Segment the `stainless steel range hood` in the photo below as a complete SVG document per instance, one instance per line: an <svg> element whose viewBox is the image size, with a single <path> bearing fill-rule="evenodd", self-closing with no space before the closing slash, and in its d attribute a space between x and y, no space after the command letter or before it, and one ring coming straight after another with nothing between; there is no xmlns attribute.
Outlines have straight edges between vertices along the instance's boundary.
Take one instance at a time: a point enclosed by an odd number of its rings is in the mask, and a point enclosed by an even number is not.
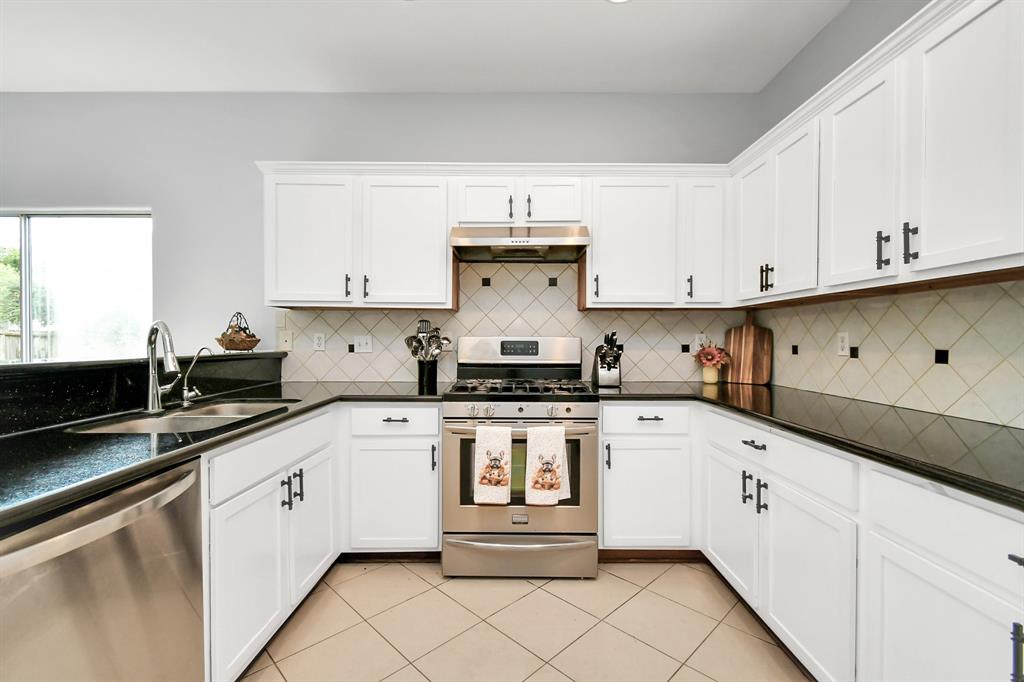
<svg viewBox="0 0 1024 682"><path fill-rule="evenodd" d="M591 239L587 226L538 226L534 227L452 227L450 242L457 259L466 262L553 262L566 263L578 261L591 243Z"/></svg>

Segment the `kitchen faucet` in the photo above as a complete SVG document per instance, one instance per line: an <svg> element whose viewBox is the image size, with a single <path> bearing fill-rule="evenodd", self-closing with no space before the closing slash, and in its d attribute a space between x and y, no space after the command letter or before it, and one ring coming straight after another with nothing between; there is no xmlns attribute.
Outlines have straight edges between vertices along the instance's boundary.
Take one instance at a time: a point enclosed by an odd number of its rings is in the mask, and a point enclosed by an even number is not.
<svg viewBox="0 0 1024 682"><path fill-rule="evenodd" d="M209 347L204 346L197 351L194 357L184 375L182 393L182 402L181 407L187 407L191 405L193 399L202 395L198 388L194 388L190 389L188 383L189 375L204 350L213 357L214 353Z"/></svg>
<svg viewBox="0 0 1024 682"><path fill-rule="evenodd" d="M168 394L181 376L180 369L174 352L173 341L170 330L166 323L161 320L153 321L149 330L147 340L147 349L149 380L146 413L153 414L162 412L162 396ZM175 375L173 380L168 384L160 386L158 373L156 344L158 336L162 336L164 372Z"/></svg>

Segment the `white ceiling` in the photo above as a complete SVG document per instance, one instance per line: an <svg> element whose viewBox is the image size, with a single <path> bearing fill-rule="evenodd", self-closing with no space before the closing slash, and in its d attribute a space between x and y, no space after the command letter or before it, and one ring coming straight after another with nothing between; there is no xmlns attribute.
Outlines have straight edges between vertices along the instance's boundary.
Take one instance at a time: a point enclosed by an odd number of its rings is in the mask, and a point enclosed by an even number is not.
<svg viewBox="0 0 1024 682"><path fill-rule="evenodd" d="M845 8L850 0L635 0L622 4L591 0L0 0L0 91L485 92L750 93L760 91L819 30Z"/></svg>

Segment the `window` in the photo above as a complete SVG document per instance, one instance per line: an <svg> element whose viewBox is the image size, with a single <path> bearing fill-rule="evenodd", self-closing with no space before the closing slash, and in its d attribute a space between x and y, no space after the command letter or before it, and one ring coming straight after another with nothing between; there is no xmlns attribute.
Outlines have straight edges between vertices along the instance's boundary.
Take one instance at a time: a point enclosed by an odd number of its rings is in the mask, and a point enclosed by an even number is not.
<svg viewBox="0 0 1024 682"><path fill-rule="evenodd" d="M10 213L0 216L0 363L54 361L74 361L139 357L144 354L146 334L152 319L152 217L138 214L84 214Z"/></svg>

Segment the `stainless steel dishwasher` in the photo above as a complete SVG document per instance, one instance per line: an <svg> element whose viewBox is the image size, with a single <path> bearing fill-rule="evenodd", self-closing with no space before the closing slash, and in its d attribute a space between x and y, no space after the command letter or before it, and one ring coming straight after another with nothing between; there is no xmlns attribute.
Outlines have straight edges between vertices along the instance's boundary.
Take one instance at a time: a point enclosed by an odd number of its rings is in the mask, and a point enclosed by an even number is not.
<svg viewBox="0 0 1024 682"><path fill-rule="evenodd" d="M204 674L200 469L197 460L121 489L0 541L0 678L3 682L29 680L135 680L202 681Z"/></svg>

